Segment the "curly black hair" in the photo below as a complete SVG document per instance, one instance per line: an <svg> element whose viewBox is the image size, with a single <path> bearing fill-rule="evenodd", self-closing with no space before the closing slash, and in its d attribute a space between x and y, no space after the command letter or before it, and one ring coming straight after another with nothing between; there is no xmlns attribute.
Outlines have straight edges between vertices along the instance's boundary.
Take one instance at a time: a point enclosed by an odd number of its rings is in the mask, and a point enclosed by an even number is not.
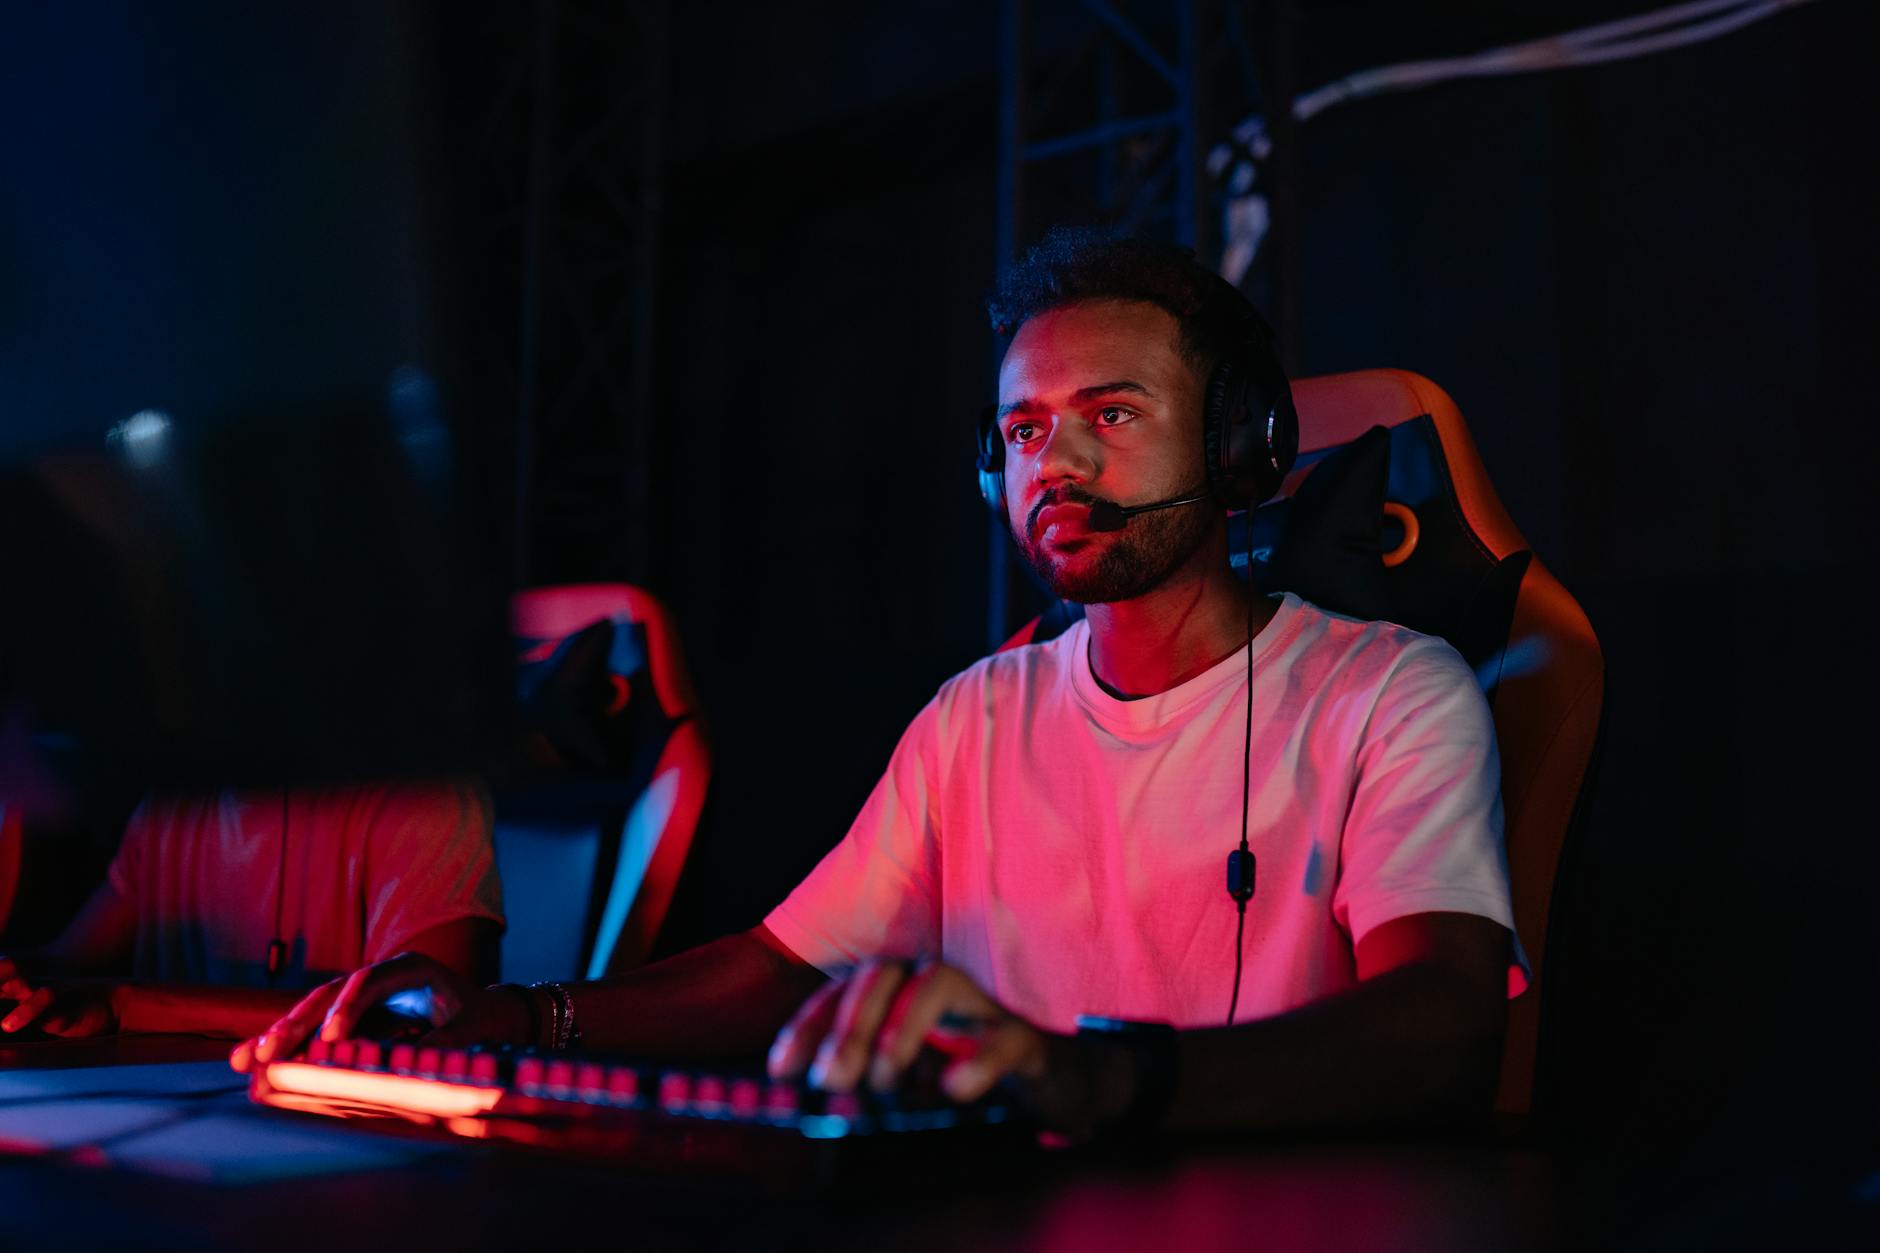
<svg viewBox="0 0 1880 1253"><path fill-rule="evenodd" d="M1089 300L1135 300L1155 304L1179 322L1179 350L1203 378L1222 360L1241 349L1250 335L1270 344L1273 332L1249 301L1231 284L1202 265L1189 250L1116 235L1092 228L1057 226L1002 275L998 290L986 302L994 333L1008 339L1029 319L1053 309Z"/></svg>

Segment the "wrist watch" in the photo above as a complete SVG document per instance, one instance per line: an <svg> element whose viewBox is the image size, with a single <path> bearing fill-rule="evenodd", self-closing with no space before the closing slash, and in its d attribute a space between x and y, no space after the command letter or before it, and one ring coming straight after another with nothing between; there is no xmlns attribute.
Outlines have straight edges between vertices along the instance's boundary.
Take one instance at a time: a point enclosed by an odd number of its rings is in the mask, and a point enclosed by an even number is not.
<svg viewBox="0 0 1880 1253"><path fill-rule="evenodd" d="M1160 1128L1172 1104L1179 1079L1179 1043L1177 1030L1168 1023L1079 1015L1076 1024L1078 1037L1098 1038L1127 1049L1133 1060L1134 1089L1126 1109L1107 1129L1113 1132L1150 1132Z"/></svg>

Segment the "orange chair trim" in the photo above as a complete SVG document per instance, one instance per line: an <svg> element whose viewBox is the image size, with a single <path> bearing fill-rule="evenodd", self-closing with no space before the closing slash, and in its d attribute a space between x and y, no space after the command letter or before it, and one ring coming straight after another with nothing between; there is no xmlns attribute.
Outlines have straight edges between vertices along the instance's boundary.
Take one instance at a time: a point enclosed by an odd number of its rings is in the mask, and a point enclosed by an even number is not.
<svg viewBox="0 0 1880 1253"><path fill-rule="evenodd" d="M1498 560L1528 546L1492 486L1455 402L1441 387L1422 375L1399 369L1374 369L1297 379L1292 386L1301 424L1301 452L1312 453L1344 445L1379 423L1391 427L1428 413L1436 427L1459 506L1469 529ZM1288 492L1297 482L1289 477Z"/></svg>
<svg viewBox="0 0 1880 1253"><path fill-rule="evenodd" d="M655 691L666 716L674 719L698 713L698 700L684 660L670 613L656 596L629 584L595 583L559 585L529 589L517 594L511 601L511 630L521 637L544 639L562 639L602 619L623 615L644 627L647 635L649 668Z"/></svg>

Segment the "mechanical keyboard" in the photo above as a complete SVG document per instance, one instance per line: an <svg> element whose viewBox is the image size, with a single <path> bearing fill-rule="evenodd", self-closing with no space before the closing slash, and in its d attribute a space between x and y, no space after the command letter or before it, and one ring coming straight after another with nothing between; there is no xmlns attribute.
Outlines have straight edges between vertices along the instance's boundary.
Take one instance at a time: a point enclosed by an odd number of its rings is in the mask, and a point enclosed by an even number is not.
<svg viewBox="0 0 1880 1253"><path fill-rule="evenodd" d="M891 1093L826 1093L799 1083L776 1082L756 1075L659 1066L594 1056L509 1049L450 1049L367 1040L311 1043L298 1058L267 1063L254 1071L249 1092L255 1102L290 1110L370 1120L392 1130L422 1129L470 1139L499 1140L582 1156L734 1167L824 1142L901 1140L947 1130L1006 1128L1012 1121L1007 1106L992 1100L966 1105L953 1104L929 1084Z"/></svg>

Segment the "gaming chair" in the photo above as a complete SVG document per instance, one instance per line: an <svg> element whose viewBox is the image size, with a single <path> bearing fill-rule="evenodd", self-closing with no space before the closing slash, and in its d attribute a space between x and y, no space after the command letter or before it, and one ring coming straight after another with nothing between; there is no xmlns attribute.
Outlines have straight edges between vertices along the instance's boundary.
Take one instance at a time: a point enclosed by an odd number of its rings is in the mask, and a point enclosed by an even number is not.
<svg viewBox="0 0 1880 1253"><path fill-rule="evenodd" d="M711 771L710 751L699 717L699 706L670 615L652 595L626 584L585 584L533 588L513 598L511 626L517 649L517 703L530 766L522 777L497 790L495 842L508 922L501 955L505 980L591 978L644 964L667 913L702 812Z"/></svg>
<svg viewBox="0 0 1880 1253"><path fill-rule="evenodd" d="M1367 370L1296 380L1292 386L1300 421L1299 458L1276 500L1230 521L1230 549L1245 563L1252 527L1252 580L1266 591L1294 590L1329 609L1365 618L1383 618L1447 639L1474 668L1491 706L1500 751L1506 836L1516 927L1533 972L1529 990L1512 1002L1496 1109L1505 1113L1529 1113L1536 1105L1548 935L1556 872L1575 823L1601 723L1604 659L1586 615L1558 580L1536 559L1496 495L1454 401L1428 378L1402 370ZM1060 632L1082 614L1081 607L1058 602L1018 631L1003 647L1042 641ZM1316 575L1323 580L1318 588L1299 583ZM1324 564L1343 566L1327 578Z"/></svg>

